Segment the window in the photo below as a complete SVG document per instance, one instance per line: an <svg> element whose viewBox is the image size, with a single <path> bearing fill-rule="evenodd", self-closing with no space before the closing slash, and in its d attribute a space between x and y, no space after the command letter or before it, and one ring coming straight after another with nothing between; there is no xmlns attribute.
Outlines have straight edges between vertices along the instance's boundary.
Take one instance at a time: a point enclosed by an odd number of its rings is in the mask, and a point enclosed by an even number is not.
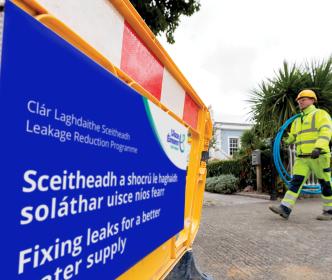
<svg viewBox="0 0 332 280"><path fill-rule="evenodd" d="M236 152L238 151L239 145L239 138L229 138L229 155L231 155L231 156Z"/></svg>

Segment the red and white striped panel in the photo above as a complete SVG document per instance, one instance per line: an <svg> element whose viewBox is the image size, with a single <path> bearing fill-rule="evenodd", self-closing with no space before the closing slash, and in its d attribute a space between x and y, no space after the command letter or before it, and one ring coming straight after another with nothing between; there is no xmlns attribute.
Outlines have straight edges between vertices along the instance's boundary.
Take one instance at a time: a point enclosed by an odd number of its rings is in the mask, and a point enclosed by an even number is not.
<svg viewBox="0 0 332 280"><path fill-rule="evenodd" d="M148 50L135 33L131 28L127 22L125 22L123 40L122 45L122 49L121 62L120 69L128 74L137 82L156 97L159 101L161 97L163 76L164 67L152 53Z"/></svg>
<svg viewBox="0 0 332 280"><path fill-rule="evenodd" d="M93 1L89 0L68 0L64 1L56 0L37 0L43 6L52 14L67 25L92 46L106 57L116 66L125 72L143 87L151 93L172 111L194 128L197 128L197 123L199 107L158 59L146 46L122 16L108 0Z"/></svg>
<svg viewBox="0 0 332 280"><path fill-rule="evenodd" d="M121 54L124 24L124 19L120 14L108 0L100 0L96 1L86 0L37 0L46 10L67 25L93 47L101 53L114 64L119 67L121 62Z"/></svg>

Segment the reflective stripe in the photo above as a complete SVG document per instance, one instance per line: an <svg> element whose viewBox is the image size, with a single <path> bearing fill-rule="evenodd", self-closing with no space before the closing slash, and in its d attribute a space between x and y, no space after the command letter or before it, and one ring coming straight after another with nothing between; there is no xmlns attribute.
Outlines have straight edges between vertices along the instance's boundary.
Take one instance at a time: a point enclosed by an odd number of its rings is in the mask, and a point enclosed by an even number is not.
<svg viewBox="0 0 332 280"><path fill-rule="evenodd" d="M294 202L292 203L286 200L282 200L281 204L284 206L289 207L287 208L293 209L293 207L295 203Z"/></svg>
<svg viewBox="0 0 332 280"><path fill-rule="evenodd" d="M329 125L324 125L320 127L319 130L321 130L321 129L326 127L327 128L332 129L332 127Z"/></svg>
<svg viewBox="0 0 332 280"><path fill-rule="evenodd" d="M287 191L284 197L286 199L288 199L296 201L297 197L298 199L299 194L296 193L289 190L290 191Z"/></svg>
<svg viewBox="0 0 332 280"><path fill-rule="evenodd" d="M299 194L296 193L289 190L288 190L285 195L282 201L281 200L281 204L287 207L292 209L295 204L297 199L299 195Z"/></svg>
<svg viewBox="0 0 332 280"><path fill-rule="evenodd" d="M293 199L284 198L282 201L283 202L290 203L288 204L295 205L296 201L297 200L293 198Z"/></svg>
<svg viewBox="0 0 332 280"><path fill-rule="evenodd" d="M332 206L323 206L323 211L327 211L332 210Z"/></svg>
<svg viewBox="0 0 332 280"><path fill-rule="evenodd" d="M299 134L310 132L316 132L319 130L315 128L311 128L309 129L303 130L298 133Z"/></svg>
<svg viewBox="0 0 332 280"><path fill-rule="evenodd" d="M317 138L323 139L329 141L330 141L330 138L326 136L320 136Z"/></svg>
<svg viewBox="0 0 332 280"><path fill-rule="evenodd" d="M300 134L310 132L316 132L319 130L315 127L316 119L316 114L317 110L315 110L312 116L311 124L311 128L309 129L302 130L299 132L297 133Z"/></svg>
<svg viewBox="0 0 332 280"><path fill-rule="evenodd" d="M324 196L322 196L323 202L323 204L328 206L332 206L332 199L331 198L329 199L324 198Z"/></svg>
<svg viewBox="0 0 332 280"><path fill-rule="evenodd" d="M303 140L305 141L301 141L294 143L297 145L307 144L314 143L317 141L315 140Z"/></svg>
<svg viewBox="0 0 332 280"><path fill-rule="evenodd" d="M306 157L306 155L311 156L311 153L314 148L317 147L321 148L325 153L328 149L328 145L327 145L331 138L330 136L332 128L332 124L329 122L327 123L324 118L325 116L324 114L320 114L321 110L311 106L305 115L302 114L302 118L297 118L297 122L292 125L293 134L295 131L298 136L295 140L296 149L297 157Z"/></svg>

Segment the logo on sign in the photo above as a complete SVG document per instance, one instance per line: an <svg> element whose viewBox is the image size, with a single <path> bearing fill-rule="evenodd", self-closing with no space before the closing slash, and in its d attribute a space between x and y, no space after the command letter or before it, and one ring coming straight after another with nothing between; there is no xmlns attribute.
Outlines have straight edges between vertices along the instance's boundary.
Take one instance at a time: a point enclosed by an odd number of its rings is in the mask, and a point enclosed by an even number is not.
<svg viewBox="0 0 332 280"><path fill-rule="evenodd" d="M171 148L175 150L179 150L182 154L183 153L185 149L184 150L185 134L183 134L177 133L174 129L170 129L172 130L167 134L167 141L170 145Z"/></svg>

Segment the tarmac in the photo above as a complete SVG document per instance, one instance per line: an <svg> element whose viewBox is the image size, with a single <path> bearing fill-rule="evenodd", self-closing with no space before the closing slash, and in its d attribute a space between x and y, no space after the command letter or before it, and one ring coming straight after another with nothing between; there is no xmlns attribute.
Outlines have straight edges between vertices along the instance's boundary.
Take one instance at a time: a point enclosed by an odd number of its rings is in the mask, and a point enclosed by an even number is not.
<svg viewBox="0 0 332 280"><path fill-rule="evenodd" d="M247 279L262 280L327 280L332 279L332 221L316 221L316 216L322 212L322 206L320 198L313 198L299 199L290 217L286 220L268 210L269 205L274 204L278 205L280 201L270 201L268 196L261 195L257 197L248 196L215 194L206 192L205 194L200 227L193 246L193 251L196 264L200 271L210 276L215 280L242 280Z"/></svg>

